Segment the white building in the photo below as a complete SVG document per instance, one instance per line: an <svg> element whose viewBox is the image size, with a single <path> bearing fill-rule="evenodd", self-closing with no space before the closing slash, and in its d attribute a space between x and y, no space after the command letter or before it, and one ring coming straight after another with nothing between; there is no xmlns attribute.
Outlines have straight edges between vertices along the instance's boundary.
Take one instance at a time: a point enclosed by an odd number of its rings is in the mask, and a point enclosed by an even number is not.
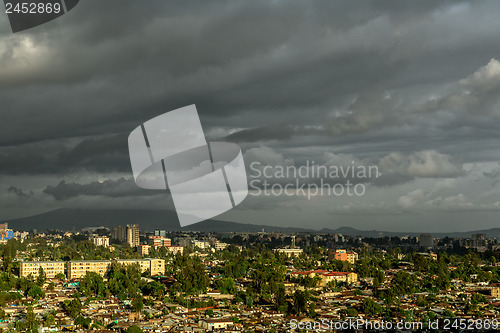
<svg viewBox="0 0 500 333"><path fill-rule="evenodd" d="M91 235L90 240L91 241L97 246L109 247L109 238L106 236Z"/></svg>

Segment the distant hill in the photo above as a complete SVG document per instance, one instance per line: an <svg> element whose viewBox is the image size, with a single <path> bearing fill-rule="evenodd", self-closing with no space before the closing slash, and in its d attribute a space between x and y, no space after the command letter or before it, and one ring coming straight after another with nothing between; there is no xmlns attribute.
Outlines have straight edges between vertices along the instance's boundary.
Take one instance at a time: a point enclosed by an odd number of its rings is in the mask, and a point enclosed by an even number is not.
<svg viewBox="0 0 500 333"><path fill-rule="evenodd" d="M146 231L153 231L157 229L163 229L169 231L176 231L185 230L207 232L259 232L264 228L266 232L277 232L288 233L297 232L337 234L366 237L399 237L407 235L413 237L419 236L419 232L393 232L374 230L360 230L349 227L340 227L336 229L326 229L318 230L303 228L293 228L230 222L215 220L208 220L182 228L180 227L176 213L168 210L107 209L71 209L63 208L28 217L9 220L9 227L15 230L60 230L64 231L79 230L89 227L97 227L102 226L110 228L116 226L136 223L140 225L140 229ZM432 233L433 236L441 238L446 237L469 238L473 234L485 233L487 237L500 238L500 228L465 232L441 233Z"/></svg>
<svg viewBox="0 0 500 333"><path fill-rule="evenodd" d="M250 224L245 224L214 220L208 220L185 227L181 229L176 212L166 210L147 210L125 209L69 209L63 208L28 217L10 220L8 221L9 227L15 230L23 230L28 231L33 229L42 230L60 230L64 231L79 230L88 227L97 227L102 226L110 228L116 226L130 224L139 224L141 230L150 231L157 229L172 231L188 230L206 232L260 232L264 227L266 232L309 232L305 229L267 226Z"/></svg>
<svg viewBox="0 0 500 333"><path fill-rule="evenodd" d="M360 230L349 227L341 227L336 229L323 229L319 232L326 233L336 233L344 235L355 236L378 238L379 237L398 237L407 236L416 237L425 232L393 232L374 230ZM473 234L486 234L486 237L491 238L500 238L500 228L492 228L492 229L469 231L465 232L431 233L433 237L438 238L450 237L451 238L471 238Z"/></svg>

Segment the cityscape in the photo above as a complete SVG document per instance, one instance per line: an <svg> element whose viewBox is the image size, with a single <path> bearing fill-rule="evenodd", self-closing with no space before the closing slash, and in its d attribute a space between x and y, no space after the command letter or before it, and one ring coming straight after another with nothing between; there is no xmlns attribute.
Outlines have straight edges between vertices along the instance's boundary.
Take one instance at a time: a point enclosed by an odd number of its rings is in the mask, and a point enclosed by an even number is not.
<svg viewBox="0 0 500 333"><path fill-rule="evenodd" d="M0 21L0 333L29 332L129 333L224 332L242 333L351 332L500 332L500 1L302 0L149 0L3 0Z"/></svg>
<svg viewBox="0 0 500 333"><path fill-rule="evenodd" d="M312 330L320 332L385 330L432 331L459 328L464 325L479 331L497 330L500 317L500 242L483 234L473 234L471 238L436 238L429 234L421 234L417 237L365 237L348 235L313 233L240 232L212 233L191 231L141 230L139 224L110 227L88 227L79 231L17 231L4 222L0 227L2 260L1 265L0 328L3 332L18 331L46 332L63 331L136 332L298 332Z"/></svg>

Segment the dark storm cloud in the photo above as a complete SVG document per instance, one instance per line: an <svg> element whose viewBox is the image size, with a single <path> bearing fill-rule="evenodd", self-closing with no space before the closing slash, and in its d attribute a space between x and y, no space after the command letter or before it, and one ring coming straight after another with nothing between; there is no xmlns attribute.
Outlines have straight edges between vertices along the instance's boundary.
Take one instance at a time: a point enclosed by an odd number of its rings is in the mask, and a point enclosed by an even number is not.
<svg viewBox="0 0 500 333"><path fill-rule="evenodd" d="M178 1L84 0L71 12L57 20L19 34L12 34L4 16L0 16L0 181L6 181L8 203L31 195L23 178L39 178L34 192L53 204L80 201L95 204L134 202L137 196L157 193L140 189L130 180L94 182L95 179L116 179L123 175L131 175L126 136L139 124L165 112L196 103L204 130L214 138L239 142L247 163L263 159L270 163L293 163L297 165L331 155L383 166L383 175L372 182L378 187L383 208L399 200L404 208L430 203L467 204L469 185L463 193L438 200L427 193L413 193L426 180L461 181L468 176L463 164L498 161L500 87L498 34L500 23L496 18L500 5L497 1L474 2L460 1L307 1ZM488 181L494 178L489 168L477 173ZM398 186L406 186L406 193L396 193ZM280 204L298 207L284 199ZM315 212L327 211L326 207L318 206Z"/></svg>
<svg viewBox="0 0 500 333"><path fill-rule="evenodd" d="M10 186L7 190L8 193L15 195L20 198L26 198L33 194L33 192L31 190L28 194L22 189L18 188L14 186Z"/></svg>
<svg viewBox="0 0 500 333"><path fill-rule="evenodd" d="M389 29L403 29L405 24L421 24L421 16L446 8L449 3L422 2L405 7L397 2L382 5L375 1L352 6L349 2L330 3L323 1L309 3L297 2L196 2L188 5L175 2L150 2L146 5L133 1L87 1L70 14L39 29L18 36L4 35L5 50L0 62L5 69L0 78L0 84L8 93L3 103L10 111L3 123L19 126L26 131L13 131L12 126L3 128L4 142L11 143L76 135L92 135L132 129L134 125L170 109L193 103L198 103L202 117L209 125L261 127L263 118L272 123L287 114L293 114L293 124L315 125L323 120L325 113L336 100L384 81L389 89L409 64L420 61L414 34L405 31L400 37ZM27 49L26 42L37 59L26 66L20 67L25 60L17 53ZM356 29L367 30L370 34L357 33ZM299 113L306 108L308 115Z"/></svg>
<svg viewBox="0 0 500 333"><path fill-rule="evenodd" d="M88 171L101 172L127 172L131 171L129 158L127 141L128 133L94 138L78 139L78 144L68 145L53 141L39 142L16 146L0 147L0 157L2 161L0 165L0 174L10 175L27 174L68 174L74 172Z"/></svg>
<svg viewBox="0 0 500 333"><path fill-rule="evenodd" d="M43 190L43 193L50 195L56 200L65 200L83 195L88 196L98 196L114 198L133 196L154 195L158 195L160 191L145 190L137 187L133 179L121 178L115 181L113 180L108 180L100 182L94 182L86 184L68 183L66 181L62 181L55 186L47 186L47 188ZM165 191L160 192L165 194Z"/></svg>

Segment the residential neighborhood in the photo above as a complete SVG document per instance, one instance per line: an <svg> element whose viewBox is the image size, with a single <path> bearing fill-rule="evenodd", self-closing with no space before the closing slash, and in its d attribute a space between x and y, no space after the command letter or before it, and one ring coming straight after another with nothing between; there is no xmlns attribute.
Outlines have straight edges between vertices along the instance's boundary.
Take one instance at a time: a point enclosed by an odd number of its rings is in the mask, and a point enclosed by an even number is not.
<svg viewBox="0 0 500 333"><path fill-rule="evenodd" d="M116 239L105 229L73 232L13 233L0 246L2 255L0 329L4 332L17 331L50 332L68 331L133 332L292 332L310 328L324 332L340 330L347 321L366 321L368 325L384 323L413 325L435 323L452 325L457 318L492 327L500 320L500 267L497 240L475 235L470 241L449 238L428 240L429 236L374 238L331 234L231 233L168 232L164 231L128 233L135 238L136 246L131 248L128 238Z"/></svg>

